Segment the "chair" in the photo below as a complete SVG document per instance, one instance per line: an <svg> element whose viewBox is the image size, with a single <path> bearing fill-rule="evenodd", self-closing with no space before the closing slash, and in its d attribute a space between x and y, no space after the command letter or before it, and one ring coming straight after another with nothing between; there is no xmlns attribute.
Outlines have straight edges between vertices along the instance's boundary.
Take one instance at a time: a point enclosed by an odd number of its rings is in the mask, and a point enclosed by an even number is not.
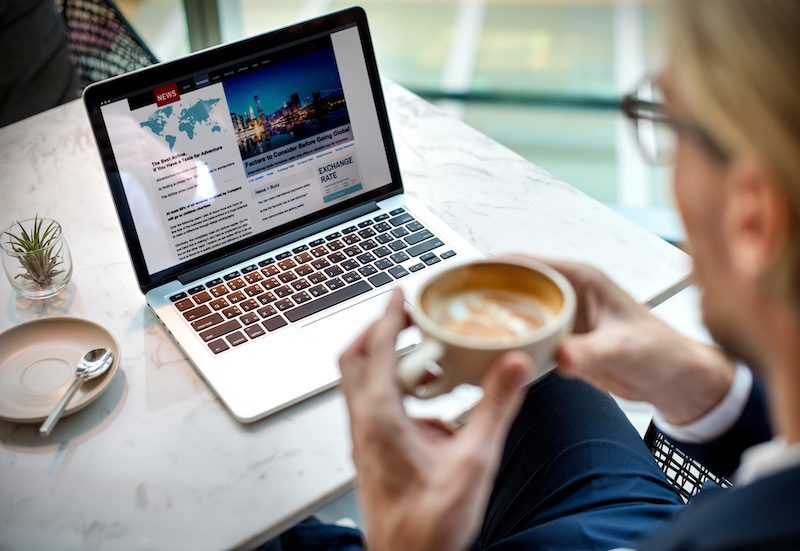
<svg viewBox="0 0 800 551"><path fill-rule="evenodd" d="M645 435L644 440L667 479L684 502L688 502L691 497L698 493L709 480L724 488L731 487L732 483L727 478L716 476L701 464L685 454L666 439L664 435L657 429L655 425L651 422Z"/></svg>
<svg viewBox="0 0 800 551"><path fill-rule="evenodd" d="M61 11L67 31L67 40L71 58L79 74L81 89L94 82L157 63L158 60L131 26L111 0L55 0L57 6Z"/></svg>

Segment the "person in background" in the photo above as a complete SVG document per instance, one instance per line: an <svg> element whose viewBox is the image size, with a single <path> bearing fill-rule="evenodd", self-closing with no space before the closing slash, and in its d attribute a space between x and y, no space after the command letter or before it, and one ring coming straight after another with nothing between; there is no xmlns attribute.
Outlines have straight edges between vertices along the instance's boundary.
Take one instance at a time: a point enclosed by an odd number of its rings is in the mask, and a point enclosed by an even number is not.
<svg viewBox="0 0 800 551"><path fill-rule="evenodd" d="M53 0L0 0L0 127L7 125L79 97L80 91L77 74L69 58L65 26Z"/></svg>
<svg viewBox="0 0 800 551"><path fill-rule="evenodd" d="M600 272L587 266L563 262L551 263L572 281L579 298L576 332L564 341L557 354L559 369L527 389L522 386L531 367L526 356L517 352L502 357L484 378L484 397L461 430L406 417L396 379L396 336L408 324L401 293L396 292L384 314L343 353L340 363L350 419L358 489L370 549L593 549L634 548L640 550L800 549L800 93L800 3L795 0L671 0L665 4L669 32L668 61L656 79L624 102L625 112L643 128L653 124L676 140L671 150L661 141L656 156L674 161L674 197L685 226L705 322L720 349L693 342L661 322ZM718 475L735 477L733 489L704 491L685 506L676 496L635 431L605 391L656 405L658 428ZM657 88L663 91L664 103L655 101Z"/></svg>

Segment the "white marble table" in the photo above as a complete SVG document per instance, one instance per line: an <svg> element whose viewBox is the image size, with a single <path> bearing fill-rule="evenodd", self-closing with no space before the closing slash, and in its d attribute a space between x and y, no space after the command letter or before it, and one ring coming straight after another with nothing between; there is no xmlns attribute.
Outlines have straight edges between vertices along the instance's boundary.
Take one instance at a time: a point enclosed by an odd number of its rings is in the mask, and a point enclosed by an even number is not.
<svg viewBox="0 0 800 551"><path fill-rule="evenodd" d="M122 368L105 395L86 410L62 421L49 439L39 438L35 426L0 422L0 549L129 549L213 549L250 546L296 522L351 486L353 476L344 403L337 389L252 425L239 425L225 411L147 308L136 284L82 104L73 102L0 130L0 224L37 213L61 220L73 252L75 272L69 287L54 299L39 303L16 298L5 278L0 281L0 330L31 319L66 314L84 317L106 326L121 341ZM487 253L519 250L541 255L578 259L598 265L641 301L675 292L688 272L688 258L681 252L395 84L385 83L390 115L407 190Z"/></svg>

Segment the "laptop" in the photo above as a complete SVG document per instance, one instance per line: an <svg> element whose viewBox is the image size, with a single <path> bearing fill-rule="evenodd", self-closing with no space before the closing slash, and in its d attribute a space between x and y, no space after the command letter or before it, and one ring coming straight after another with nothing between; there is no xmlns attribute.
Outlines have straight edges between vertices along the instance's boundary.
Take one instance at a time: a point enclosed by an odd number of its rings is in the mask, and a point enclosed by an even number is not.
<svg viewBox="0 0 800 551"><path fill-rule="evenodd" d="M361 8L352 8L90 85L83 96L137 280L150 308L235 418L244 423L255 421L338 384L337 356L368 323L380 314L390 290L399 285L412 297L426 277L454 262L479 257L478 251L434 215L405 197L365 13Z"/></svg>

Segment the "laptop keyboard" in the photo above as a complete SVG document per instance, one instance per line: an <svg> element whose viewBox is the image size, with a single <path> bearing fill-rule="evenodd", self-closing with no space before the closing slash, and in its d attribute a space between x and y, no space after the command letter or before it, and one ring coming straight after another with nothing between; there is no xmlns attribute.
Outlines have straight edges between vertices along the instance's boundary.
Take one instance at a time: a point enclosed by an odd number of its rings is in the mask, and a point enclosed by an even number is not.
<svg viewBox="0 0 800 551"><path fill-rule="evenodd" d="M452 257L457 253L449 249L439 255L432 251L446 245L403 208L398 208L281 253L171 296L171 301L214 354L218 354L310 316L345 301Z"/></svg>

